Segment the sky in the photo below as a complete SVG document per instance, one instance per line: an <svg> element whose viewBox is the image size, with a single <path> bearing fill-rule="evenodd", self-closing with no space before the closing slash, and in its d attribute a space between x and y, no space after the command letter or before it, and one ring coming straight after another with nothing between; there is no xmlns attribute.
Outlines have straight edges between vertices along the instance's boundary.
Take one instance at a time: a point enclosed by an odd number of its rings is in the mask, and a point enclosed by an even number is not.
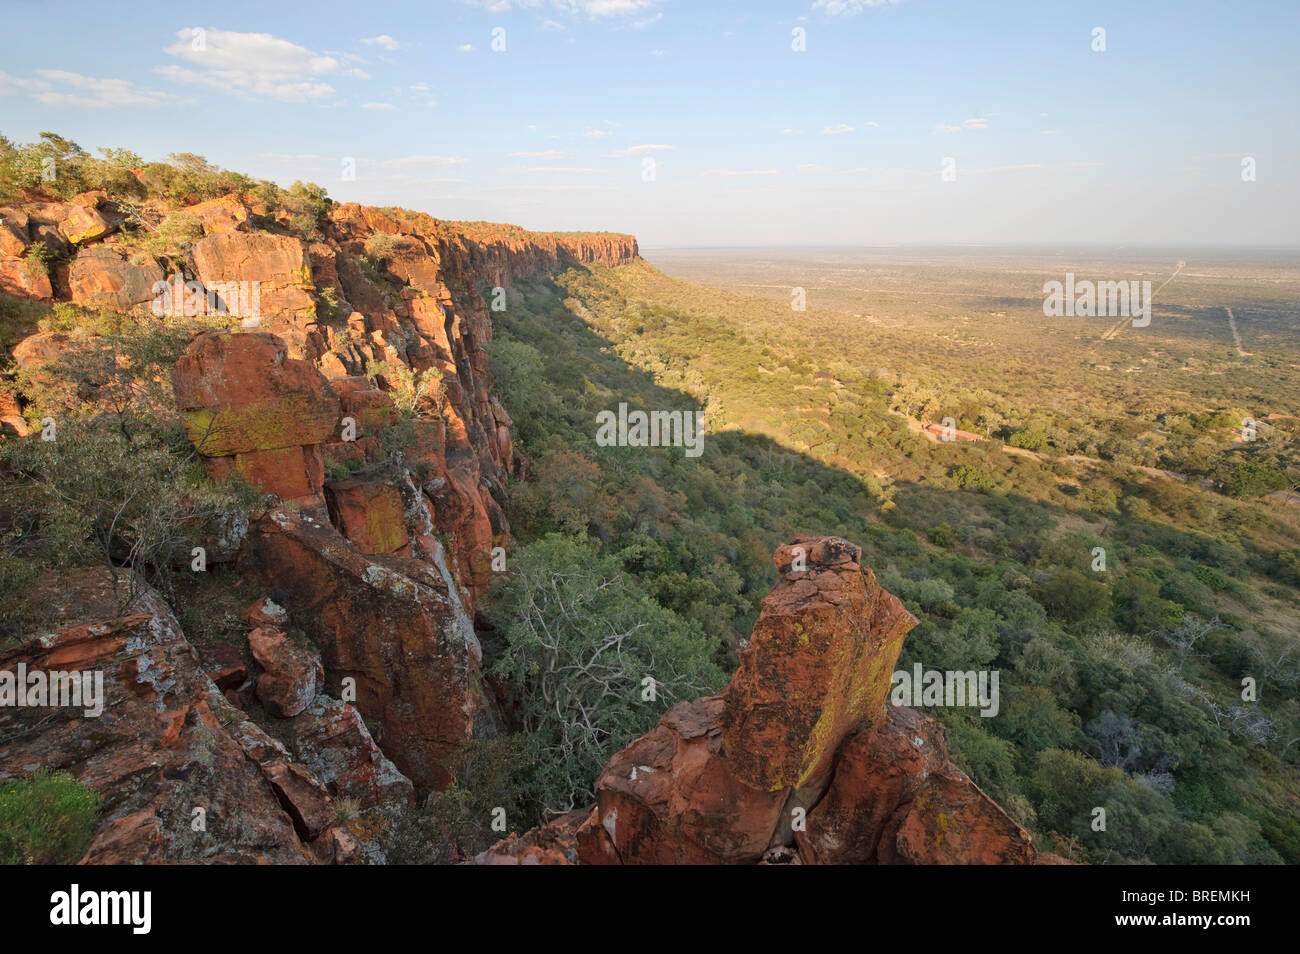
<svg viewBox="0 0 1300 954"><path fill-rule="evenodd" d="M122 4L5 0L5 52L0 61L0 132L21 143L55 131L88 148L127 147L149 160L192 151L221 166L285 184L316 181L338 200L407 207L443 218L508 222L539 230L603 230L635 233L644 247L940 244L1063 244L1291 247L1300 241L1300 1L1273 2L1092 2L937 0L493 0L168 3L137 0Z"/></svg>

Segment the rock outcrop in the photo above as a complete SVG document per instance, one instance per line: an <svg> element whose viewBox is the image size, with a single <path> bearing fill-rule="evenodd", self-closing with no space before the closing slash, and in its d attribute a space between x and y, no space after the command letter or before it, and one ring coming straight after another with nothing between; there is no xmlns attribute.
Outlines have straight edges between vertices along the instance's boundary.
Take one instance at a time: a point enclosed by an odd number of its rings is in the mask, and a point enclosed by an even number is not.
<svg viewBox="0 0 1300 954"><path fill-rule="evenodd" d="M139 261L132 261L118 249L106 244L80 250L71 264L69 282L72 303L87 307L112 309L122 312L133 312L152 302L155 296L154 286L165 278L162 268L151 258L141 256Z"/></svg>
<svg viewBox="0 0 1300 954"><path fill-rule="evenodd" d="M353 799L359 809L410 804L414 797L414 786L379 749L355 706L321 694L307 709L292 720L292 747L295 754L327 787L332 797Z"/></svg>
<svg viewBox="0 0 1300 954"><path fill-rule="evenodd" d="M422 796L445 787L452 778L444 763L470 735L480 703L476 682L483 655L472 624L439 548L426 560L389 554L366 555L341 536L327 521L277 507L262 518L252 530L241 568L276 587L294 622L320 650L328 692L343 699L344 679L355 692L355 705L373 731L376 741Z"/></svg>
<svg viewBox="0 0 1300 954"><path fill-rule="evenodd" d="M308 648L298 645L284 632L274 629L259 627L248 633L249 645L254 658L264 670L257 680L256 691L257 697L271 715L281 718L292 718L302 712L311 704L323 682L323 671L320 661Z"/></svg>
<svg viewBox="0 0 1300 954"><path fill-rule="evenodd" d="M325 479L319 445L333 434L339 422L339 403L321 374L310 362L289 357L283 342L272 335L210 332L199 335L174 367L173 388L187 434L203 456L209 474L218 477L236 471L255 486L289 500L319 496Z"/></svg>
<svg viewBox="0 0 1300 954"><path fill-rule="evenodd" d="M916 621L861 563L861 549L838 537L801 537L777 550L775 560L781 578L768 596L735 676L721 693L676 705L653 730L614 755L596 782L597 804L583 817L568 816L542 829L500 843L478 859L482 863L515 863L539 847L574 844L579 861L590 864L920 863L1032 863L1037 857L1030 836L949 760L942 725L920 713L886 704L901 641Z"/></svg>
<svg viewBox="0 0 1300 954"><path fill-rule="evenodd" d="M206 288L215 289L246 283L247 292L224 295L222 301L226 313L243 318L278 318L293 322L314 320L315 314L310 268L302 241L295 237L257 232L241 232L232 230L214 231L193 244L190 251L195 276Z"/></svg>
<svg viewBox="0 0 1300 954"><path fill-rule="evenodd" d="M102 814L82 863L307 863L335 860L332 801L324 784L281 745L234 707L206 675L173 614L160 597L140 583L132 600L126 579L114 586L105 568L95 566L46 578L38 589L49 610L49 626L0 656L0 670L84 673L103 680L102 711L94 715L83 706L0 707L0 737L5 743L0 778L21 777L40 768L66 770L103 797Z"/></svg>

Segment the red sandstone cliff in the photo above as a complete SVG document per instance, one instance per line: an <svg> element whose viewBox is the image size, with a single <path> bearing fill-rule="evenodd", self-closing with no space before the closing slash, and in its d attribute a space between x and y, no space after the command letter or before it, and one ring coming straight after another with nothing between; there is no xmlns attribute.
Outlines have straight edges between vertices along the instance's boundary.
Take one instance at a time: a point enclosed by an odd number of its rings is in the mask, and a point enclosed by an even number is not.
<svg viewBox="0 0 1300 954"><path fill-rule="evenodd" d="M176 408L210 476L235 474L286 504L264 508L235 547L211 551L215 562L237 559L238 576L275 592L293 623L314 645L309 658L284 634L285 620L258 617L241 652L234 646L212 673L201 667L164 604L152 595L124 616L90 594L97 570L77 571L84 585L68 610L81 629L59 622L58 659L112 666L125 677L146 630L175 660L169 685L150 705L127 708L109 722L119 734L100 734L95 765L51 758L50 748L83 749L94 722L71 720L45 732L34 709L4 713L25 743L10 755L69 768L93 787L112 788L118 771L132 772L150 745L165 753L160 775L141 784L137 799L175 800L171 762L193 759L192 742L176 728L189 720L213 735L216 759L205 778L215 797L246 800L253 825L203 842L109 816L96 840L92 860L303 860L350 859L346 833L332 835L329 795L344 795L365 804L422 797L451 781L445 763L481 722L496 720L479 687L481 655L473 624L474 605L491 581L492 548L508 544L509 530L499 499L507 474L527 475L527 464L512 445L510 418L492 392L487 354L492 289L583 263L620 264L638 255L631 235L530 233L512 226L443 222L424 215L343 205L334 208L316 241L303 241L247 196L231 195L189 207L205 233L188 248L183 273L157 298L163 268L126 240L121 212L103 193L89 193L64 204L33 193L21 207L0 208L0 288L19 296L136 313L198 306L243 320L245 332L214 330L195 337L171 375ZM272 718L286 719L307 763L250 776L243 762L257 728L249 721L228 741L219 734L254 697ZM386 454L379 438L399 418L389 389L402 368L431 378L401 454ZM18 366L31 370L59 356L67 336L34 332L13 349ZM44 277L21 255L36 240L69 256L69 266ZM28 641L5 657L7 662L46 660L45 642ZM4 406L4 425L25 434L19 407ZM387 364L378 389L371 381L374 364ZM254 744L262 764L271 740ZM284 776L302 781L286 796ZM121 698L140 695L124 682ZM328 479L346 465L351 476Z"/></svg>

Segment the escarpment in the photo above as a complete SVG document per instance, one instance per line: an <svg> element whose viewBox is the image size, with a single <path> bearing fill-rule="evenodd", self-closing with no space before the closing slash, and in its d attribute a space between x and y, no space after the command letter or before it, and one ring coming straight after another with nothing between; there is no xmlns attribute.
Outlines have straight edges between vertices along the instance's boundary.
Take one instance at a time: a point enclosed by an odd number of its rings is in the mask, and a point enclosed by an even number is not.
<svg viewBox="0 0 1300 954"><path fill-rule="evenodd" d="M0 665L104 672L108 712L99 720L41 707L0 709L0 736L8 741L0 778L19 777L39 767L64 768L106 800L85 861L352 862L371 849L340 819L339 802L364 809L413 805L454 782L453 757L471 737L494 734L503 720L483 685L483 655L474 618L511 535L503 507L508 480L530 473L492 384L487 350L494 306L509 308L514 283L581 265L620 265L638 258L635 238L605 233L547 234L349 204L333 207L306 240L248 193L189 205L197 230L177 274L126 241L123 212L106 195L89 193L63 204L38 196L0 212L0 288L24 298L163 317L213 318L177 359L169 378L180 425L210 479L239 478L262 495L249 518L203 546L213 569L260 597L244 610L235 643L193 647L163 597L134 579L135 599L121 602L104 569L78 569L41 585L65 590L45 625L0 657ZM595 783L595 805L501 842L476 860L486 863L1031 863L1041 860L1028 834L951 762L939 723L885 702L902 641L916 621L862 563L859 547L835 537L801 537L776 551L778 575L730 684L720 693L677 705L650 731L611 757ZM16 363L30 373L58 357L69 335L51 329L30 334L13 349ZM21 256L36 240L62 245L65 262L42 276ZM21 407L4 404L0 420L8 432L28 435Z"/></svg>
<svg viewBox="0 0 1300 954"><path fill-rule="evenodd" d="M107 798L157 750L160 758L127 801L103 817L86 860L352 861L358 856L354 838L333 823L332 797L366 806L411 804L453 781L448 762L473 733L492 733L498 718L481 687L481 651L474 627L475 606L492 580L494 549L510 542L502 503L506 477L527 475L528 464L513 445L510 418L492 390L486 345L492 334L488 298L508 302L512 282L587 263L618 265L638 256L632 236L596 234L549 235L482 223L448 223L400 211L336 205L307 241L247 192L187 207L203 231L188 247L180 270L167 270L128 239L122 210L104 194L87 194L64 204L35 193L0 211L0 287L17 297L211 324L191 341L169 377L180 422L210 478L237 477L268 497L229 540L203 542L214 569L273 597L276 616L252 610L246 639L196 653L157 593L116 604L99 593L105 570L76 570L70 608L5 656L6 665L68 662L108 668L111 718L49 721L44 708L5 709L6 734L25 741L9 750L0 777L18 777L37 767L63 767ZM18 368L35 372L64 354L68 333L36 330L13 349ZM188 837L188 801L225 820L242 801L249 815L236 831L226 819L209 838ZM23 255L41 239L62 249L68 262L43 275ZM206 802L175 781L192 773L204 745L214 753L196 776L211 794ZM3 407L8 432L27 437L28 425L18 404ZM247 708L279 728L276 741L240 710ZM138 670L154 697L132 687Z"/></svg>

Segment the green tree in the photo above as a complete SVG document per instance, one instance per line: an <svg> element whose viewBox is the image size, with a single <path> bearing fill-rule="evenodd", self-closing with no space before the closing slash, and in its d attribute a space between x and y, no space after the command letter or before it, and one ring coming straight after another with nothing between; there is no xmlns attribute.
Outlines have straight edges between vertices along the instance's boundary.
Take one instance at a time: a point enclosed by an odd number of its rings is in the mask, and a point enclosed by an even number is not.
<svg viewBox="0 0 1300 954"><path fill-rule="evenodd" d="M670 705L713 692L723 681L723 674L712 661L714 647L695 624L689 624L655 602L624 571L616 558L599 555L583 541L552 535L514 551L510 559L510 572L490 593L488 614L505 639L491 671L511 690L523 731L530 736L535 748L536 789L547 811L566 812L592 798L592 785L611 754L651 728Z"/></svg>

